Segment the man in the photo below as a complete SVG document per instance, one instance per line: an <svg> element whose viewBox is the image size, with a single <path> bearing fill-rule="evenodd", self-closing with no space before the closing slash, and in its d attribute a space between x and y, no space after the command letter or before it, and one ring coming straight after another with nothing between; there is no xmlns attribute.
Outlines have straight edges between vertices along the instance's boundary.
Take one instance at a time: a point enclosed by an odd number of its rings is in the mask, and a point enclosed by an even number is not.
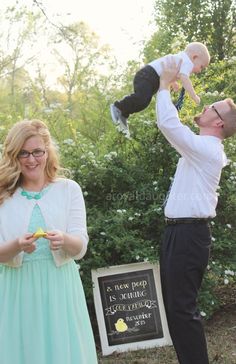
<svg viewBox="0 0 236 364"><path fill-rule="evenodd" d="M163 64L163 73L160 79L160 87L157 100L158 127L169 142L181 155L165 207L166 225L161 251L160 264L162 288L163 296L170 333L177 355L180 364L209 364L207 346L201 320L196 305L197 296L208 261L211 242L211 237L208 220L216 216L217 195L216 191L219 183L222 169L227 163L222 140L236 133L236 106L230 98L215 103L203 109L202 113L194 117L194 120L199 127L200 131L199 135L194 134L188 127L183 125L180 121L175 107L172 103L169 90L170 83L176 80L180 66L170 59L166 65Z"/></svg>

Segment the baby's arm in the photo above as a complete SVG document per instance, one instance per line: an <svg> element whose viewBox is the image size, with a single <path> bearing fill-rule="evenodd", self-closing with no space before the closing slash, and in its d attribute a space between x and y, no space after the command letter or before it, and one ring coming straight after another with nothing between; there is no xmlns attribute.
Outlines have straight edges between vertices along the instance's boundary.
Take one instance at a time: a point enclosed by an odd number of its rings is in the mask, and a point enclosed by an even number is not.
<svg viewBox="0 0 236 364"><path fill-rule="evenodd" d="M192 83L189 77L183 74L180 74L179 77L181 81L182 85L191 98L198 104L200 103L200 97L196 94L194 89L192 85Z"/></svg>

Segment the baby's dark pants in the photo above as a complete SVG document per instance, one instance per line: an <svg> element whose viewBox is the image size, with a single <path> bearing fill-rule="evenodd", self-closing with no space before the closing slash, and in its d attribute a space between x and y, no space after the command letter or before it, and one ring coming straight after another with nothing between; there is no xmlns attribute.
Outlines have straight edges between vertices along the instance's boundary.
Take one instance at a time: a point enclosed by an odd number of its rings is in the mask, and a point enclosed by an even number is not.
<svg viewBox="0 0 236 364"><path fill-rule="evenodd" d="M128 118L130 114L138 112L146 108L150 104L152 97L157 91L159 87L159 76L154 69L154 68L148 65L139 70L135 75L133 83L134 93L124 97L121 101L115 101L115 106L118 107L124 117Z"/></svg>

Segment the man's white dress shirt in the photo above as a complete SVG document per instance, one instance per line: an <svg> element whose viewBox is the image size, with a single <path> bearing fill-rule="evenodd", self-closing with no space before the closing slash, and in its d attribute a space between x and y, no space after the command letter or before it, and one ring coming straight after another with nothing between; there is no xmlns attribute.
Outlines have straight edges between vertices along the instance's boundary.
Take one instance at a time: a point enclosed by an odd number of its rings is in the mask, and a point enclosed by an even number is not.
<svg viewBox="0 0 236 364"><path fill-rule="evenodd" d="M189 127L182 124L179 119L177 111L171 100L170 92L167 90L160 90L157 95L156 107L157 115L157 125L165 137L181 156L179 160L164 212L166 217L173 218L187 217L200 218L216 217L216 207L218 199L217 189L219 184L222 168L227 164L227 160L222 142L219 138L212 136L205 136L197 135L191 131Z"/></svg>

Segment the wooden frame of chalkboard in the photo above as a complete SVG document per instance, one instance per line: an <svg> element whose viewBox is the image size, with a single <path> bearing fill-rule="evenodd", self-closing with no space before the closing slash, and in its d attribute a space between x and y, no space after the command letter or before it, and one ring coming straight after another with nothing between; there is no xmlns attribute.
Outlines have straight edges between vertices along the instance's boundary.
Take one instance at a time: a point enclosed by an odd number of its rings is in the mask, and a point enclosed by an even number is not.
<svg viewBox="0 0 236 364"><path fill-rule="evenodd" d="M172 344L168 328L162 296L159 269L159 265L143 262L97 269L92 271L93 289L95 308L101 342L102 352L104 356L109 355L116 351L121 352L167 345Z"/></svg>

